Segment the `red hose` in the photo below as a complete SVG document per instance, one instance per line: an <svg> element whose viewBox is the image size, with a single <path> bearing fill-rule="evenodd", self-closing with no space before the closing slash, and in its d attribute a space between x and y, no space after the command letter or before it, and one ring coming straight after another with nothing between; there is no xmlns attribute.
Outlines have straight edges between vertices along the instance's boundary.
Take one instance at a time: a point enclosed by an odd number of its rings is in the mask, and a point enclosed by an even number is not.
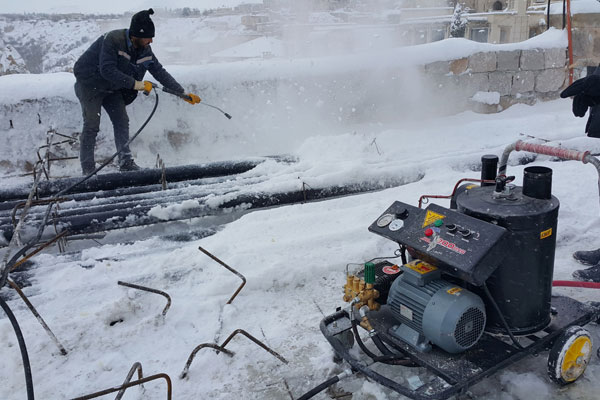
<svg viewBox="0 0 600 400"><path fill-rule="evenodd" d="M557 281L553 281L552 286L557 287L576 287L587 288L600 289L600 282L593 282L573 281L569 281L559 280Z"/></svg>

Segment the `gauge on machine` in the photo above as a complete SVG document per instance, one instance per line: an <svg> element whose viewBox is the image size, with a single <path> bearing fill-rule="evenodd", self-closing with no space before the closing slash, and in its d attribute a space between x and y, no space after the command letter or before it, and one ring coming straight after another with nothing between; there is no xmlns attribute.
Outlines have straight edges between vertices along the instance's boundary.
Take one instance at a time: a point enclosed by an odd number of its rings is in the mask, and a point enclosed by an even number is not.
<svg viewBox="0 0 600 400"><path fill-rule="evenodd" d="M391 223L395 218L396 217L392 214L384 214L378 219L376 223L378 227L382 228L385 227Z"/></svg>
<svg viewBox="0 0 600 400"><path fill-rule="evenodd" d="M389 227L388 227L390 231L397 231L403 227L404 223L404 221L400 219L394 219L389 225Z"/></svg>

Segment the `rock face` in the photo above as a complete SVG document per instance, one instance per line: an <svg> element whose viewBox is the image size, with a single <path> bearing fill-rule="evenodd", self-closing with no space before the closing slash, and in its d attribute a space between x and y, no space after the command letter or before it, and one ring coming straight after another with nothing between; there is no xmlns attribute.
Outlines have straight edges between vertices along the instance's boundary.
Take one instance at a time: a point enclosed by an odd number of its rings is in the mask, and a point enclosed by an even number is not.
<svg viewBox="0 0 600 400"><path fill-rule="evenodd" d="M4 43L4 41L0 38L0 75L15 74L28 73L28 71L25 62L17 50L13 46Z"/></svg>

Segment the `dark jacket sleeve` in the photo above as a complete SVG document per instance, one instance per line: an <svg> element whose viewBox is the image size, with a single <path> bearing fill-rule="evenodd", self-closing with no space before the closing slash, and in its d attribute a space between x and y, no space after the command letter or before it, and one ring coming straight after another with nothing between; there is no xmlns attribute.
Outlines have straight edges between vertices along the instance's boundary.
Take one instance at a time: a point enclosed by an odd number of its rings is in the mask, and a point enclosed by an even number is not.
<svg viewBox="0 0 600 400"><path fill-rule="evenodd" d="M112 35L105 35L100 51L99 63L101 76L112 84L116 90L121 88L132 89L136 80L132 77L124 73L117 68L119 54L118 56L119 48L118 43Z"/></svg>
<svg viewBox="0 0 600 400"><path fill-rule="evenodd" d="M184 93L184 88L166 71L162 65L154 55L154 59L148 70L152 75L155 78L165 87L179 93Z"/></svg>

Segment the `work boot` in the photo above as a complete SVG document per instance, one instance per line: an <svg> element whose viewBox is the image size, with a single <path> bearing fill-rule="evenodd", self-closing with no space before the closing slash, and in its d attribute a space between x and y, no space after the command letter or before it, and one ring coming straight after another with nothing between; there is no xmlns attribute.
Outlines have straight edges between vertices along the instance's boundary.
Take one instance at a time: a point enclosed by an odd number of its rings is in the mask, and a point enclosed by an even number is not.
<svg viewBox="0 0 600 400"><path fill-rule="evenodd" d="M577 251L573 253L573 257L582 264L587 265L595 265L600 263L600 247L599 249L588 251Z"/></svg>
<svg viewBox="0 0 600 400"><path fill-rule="evenodd" d="M127 159L121 163L119 168L120 172L131 171L137 171L143 169L135 163L133 159Z"/></svg>
<svg viewBox="0 0 600 400"><path fill-rule="evenodd" d="M576 279L583 281L587 281L600 283L600 264L598 264L583 270L577 270L573 272L572 276Z"/></svg>
<svg viewBox="0 0 600 400"><path fill-rule="evenodd" d="M82 174L83 176L87 176L94 172L95 170L95 165L82 165Z"/></svg>

